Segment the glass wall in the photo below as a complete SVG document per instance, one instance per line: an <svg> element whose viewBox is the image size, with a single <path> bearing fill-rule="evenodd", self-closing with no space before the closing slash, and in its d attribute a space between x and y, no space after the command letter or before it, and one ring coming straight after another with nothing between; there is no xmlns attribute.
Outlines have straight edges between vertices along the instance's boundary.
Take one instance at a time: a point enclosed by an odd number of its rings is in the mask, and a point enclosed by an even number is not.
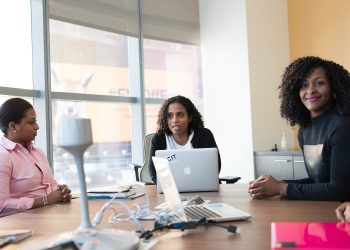
<svg viewBox="0 0 350 250"><path fill-rule="evenodd" d="M84 156L85 161L86 181L89 187L121 184L132 181L134 177L129 165L130 162L142 164L142 143L144 135L155 132L158 112L162 102L169 97L180 94L191 98L201 110L202 90L198 14L198 0L154 0L144 1L134 0L76 1L48 0L47 31L38 25L49 49L43 60L49 82L41 89L35 89L37 85L33 84L32 63L32 42L39 39L32 39L31 26L36 24L30 19L34 2L44 4L46 1L32 0L8 0L1 3L0 25L3 35L0 50L2 55L0 62L4 73L0 74L0 87L7 93L0 102L12 96L22 96L29 99L36 106L44 99L49 105L41 111L43 106L40 106L38 115L45 117L46 124L38 124L48 128L41 136L45 138L49 135L53 150L46 151L51 156L55 177L60 183L66 183L74 190L79 189L73 157L67 152L56 146L56 129L58 120L69 117L80 117L91 118L94 144L87 150ZM142 6L143 20L139 20L139 6ZM41 63L35 59L33 66ZM142 33L139 26L141 22Z"/></svg>
<svg viewBox="0 0 350 250"><path fill-rule="evenodd" d="M93 135L93 140L94 144L87 149L84 155L86 179L87 185L90 187L110 185L124 183L133 181L133 173L128 166L131 162L131 132L130 105L126 104L116 104L89 102L79 102L80 108L86 113L80 115L91 119ZM54 154L55 176L60 183L68 183L72 187L79 187L76 167L75 166L73 156L63 149L56 146L56 134L54 131ZM53 101L53 105L58 107L62 105L64 106L71 102ZM53 113L53 118L58 118L58 113ZM52 129L55 131L55 127Z"/></svg>
<svg viewBox="0 0 350 250"><path fill-rule="evenodd" d="M50 19L51 91L59 92L113 96L130 96L128 48L128 36L75 24ZM130 104L120 104L105 102L78 101L74 100L52 100L52 114L54 153L54 166L55 176L62 182L67 183L73 188L78 187L77 173L72 156L60 148L56 147L56 127L58 121L67 118L91 118L94 144L85 152L85 163L86 181L89 188L105 185L129 182L134 181L129 165L132 161L131 146L131 109Z"/></svg>
<svg viewBox="0 0 350 250"><path fill-rule="evenodd" d="M200 47L197 45L193 45L145 39L143 40L144 52L144 67L145 97L148 98L161 98L165 99L177 95L182 95L191 99L200 111L202 108L202 85L201 74L200 51ZM154 133L158 116L157 116L161 105L146 105L146 129L147 133Z"/></svg>
<svg viewBox="0 0 350 250"><path fill-rule="evenodd" d="M0 50L0 68L1 72L0 77L0 86L4 87L8 87L29 89L33 89L32 78L32 54L31 31L31 22L30 1L26 0L6 0L1 1L0 16L1 43Z"/></svg>
<svg viewBox="0 0 350 250"><path fill-rule="evenodd" d="M202 98L202 86L200 60L200 50L199 46L193 45L189 45L171 42L157 41L156 40L144 39L143 46L144 46L145 98L168 98L177 95L183 95L196 102Z"/></svg>
<svg viewBox="0 0 350 250"><path fill-rule="evenodd" d="M51 73L51 90L60 92L81 93L106 95L129 96L129 81L128 52L128 38L127 36L74 24L54 20L50 20Z"/></svg>

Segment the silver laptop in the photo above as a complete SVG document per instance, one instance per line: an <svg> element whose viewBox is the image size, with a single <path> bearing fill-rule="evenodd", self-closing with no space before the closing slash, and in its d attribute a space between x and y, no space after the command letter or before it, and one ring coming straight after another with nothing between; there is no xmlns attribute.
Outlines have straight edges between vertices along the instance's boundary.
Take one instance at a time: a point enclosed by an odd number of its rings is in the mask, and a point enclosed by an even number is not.
<svg viewBox="0 0 350 250"><path fill-rule="evenodd" d="M174 150L158 150L154 153L156 157L164 158L168 160L179 192L187 192L210 191L216 191L219 189L218 156L218 152L217 148L198 148L200 149ZM161 185L160 186L157 180L157 188L158 192L162 192Z"/></svg>
<svg viewBox="0 0 350 250"><path fill-rule="evenodd" d="M227 204L223 203L219 203L203 205L193 205L184 207L181 201L179 193L172 174L168 160L163 158L152 157L157 173L159 183L162 187L165 199L169 211L173 212L177 217L183 221L194 220L198 220L204 217L210 221L225 221L242 220L249 219L251 215L241 210L235 208Z"/></svg>

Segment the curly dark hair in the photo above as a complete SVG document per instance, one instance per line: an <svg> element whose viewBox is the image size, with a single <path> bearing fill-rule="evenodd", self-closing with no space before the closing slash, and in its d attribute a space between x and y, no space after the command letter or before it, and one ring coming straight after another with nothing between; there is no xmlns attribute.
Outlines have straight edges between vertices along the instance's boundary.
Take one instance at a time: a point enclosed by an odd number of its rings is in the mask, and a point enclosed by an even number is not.
<svg viewBox="0 0 350 250"><path fill-rule="evenodd" d="M168 126L168 109L170 104L174 103L178 103L184 106L188 114L188 116L192 118L190 124L189 122L188 131L189 135L193 129L198 128L202 128L204 127L204 123L202 117L202 116L190 99L180 95L169 98L162 105L158 114L157 129L157 133L164 134L168 134L170 135L172 133Z"/></svg>
<svg viewBox="0 0 350 250"><path fill-rule="evenodd" d="M282 82L280 86L279 98L281 101L280 110L281 116L287 120L291 126L298 125L305 127L310 122L311 118L309 110L303 104L299 95L302 84L312 73L315 69L320 67L324 70L330 85L332 93L336 97L335 101L337 112L343 115L350 115L350 73L340 65L332 61L329 61L318 57L310 56L297 59L286 68L282 78Z"/></svg>

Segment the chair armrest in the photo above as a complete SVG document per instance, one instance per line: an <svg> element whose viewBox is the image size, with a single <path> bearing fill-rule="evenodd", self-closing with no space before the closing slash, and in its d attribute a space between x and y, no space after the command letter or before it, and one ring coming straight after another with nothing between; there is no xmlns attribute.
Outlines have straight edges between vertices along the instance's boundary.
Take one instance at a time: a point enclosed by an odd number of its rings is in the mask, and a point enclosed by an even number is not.
<svg viewBox="0 0 350 250"><path fill-rule="evenodd" d="M146 182L145 181L145 185L155 185L157 184Z"/></svg>
<svg viewBox="0 0 350 250"><path fill-rule="evenodd" d="M232 184L236 182L241 179L241 177L231 176L227 176L219 178L220 182L226 182L226 184Z"/></svg>
<svg viewBox="0 0 350 250"><path fill-rule="evenodd" d="M140 180L139 169L143 168L142 167L141 165L133 163L130 163L129 166L134 169L135 174L135 178L138 183Z"/></svg>

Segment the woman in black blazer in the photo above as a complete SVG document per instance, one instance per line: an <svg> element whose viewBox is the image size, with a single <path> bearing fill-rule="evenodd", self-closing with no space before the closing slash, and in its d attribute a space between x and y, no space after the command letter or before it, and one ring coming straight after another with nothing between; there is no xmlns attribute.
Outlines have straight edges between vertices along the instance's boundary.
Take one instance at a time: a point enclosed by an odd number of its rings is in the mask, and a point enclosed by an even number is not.
<svg viewBox="0 0 350 250"><path fill-rule="evenodd" d="M177 149L206 148L217 148L217 146L212 132L208 129L204 127L202 116L192 102L187 98L179 95L168 99L163 103L158 115L157 128L157 132L153 135L151 143L150 156L154 156L156 150ZM153 162L150 161L149 171L152 180L155 185L157 181L156 176L156 171ZM221 167L220 153L219 156L219 172Z"/></svg>

